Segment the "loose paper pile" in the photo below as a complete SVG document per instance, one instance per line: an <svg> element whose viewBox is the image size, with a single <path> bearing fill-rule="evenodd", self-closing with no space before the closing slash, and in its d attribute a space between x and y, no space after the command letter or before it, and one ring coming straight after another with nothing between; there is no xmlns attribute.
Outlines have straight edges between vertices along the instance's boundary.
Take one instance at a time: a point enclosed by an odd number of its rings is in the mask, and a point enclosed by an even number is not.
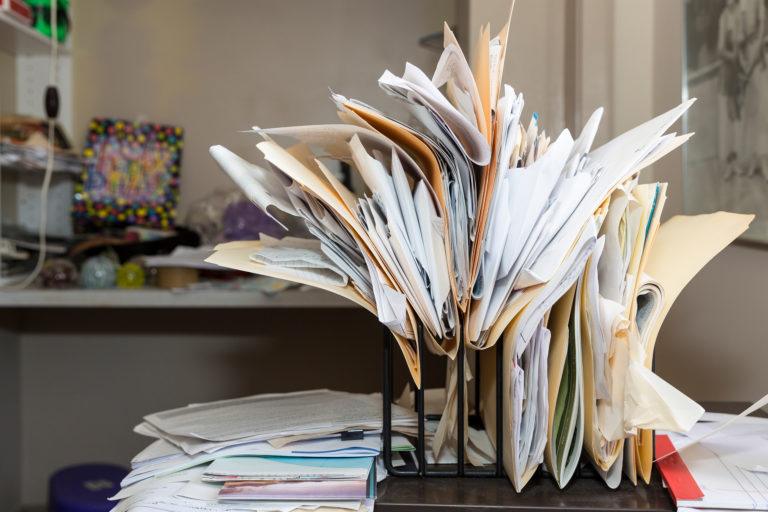
<svg viewBox="0 0 768 512"><path fill-rule="evenodd" d="M120 501L112 511L155 510L172 512L194 510L223 512L315 510L326 512L339 510L371 511L376 493L376 460L381 448L382 409L380 395L363 395L323 390L258 396L188 406L149 415L134 431L157 439L132 460L132 470L122 483L122 490L112 499ZM393 406L393 429L411 435L417 420L413 413L401 407ZM401 435L393 438L393 450L408 451L414 448Z"/></svg>
<svg viewBox="0 0 768 512"><path fill-rule="evenodd" d="M740 418L738 422L726 429L720 430L721 423L735 420L734 415L706 413L699 422L686 435L670 433L669 437L674 448L681 450L671 472L663 472L665 480L676 478L668 483L679 511L692 512L696 510L768 510L768 418ZM691 445L693 439L701 439L700 443Z"/></svg>
<svg viewBox="0 0 768 512"><path fill-rule="evenodd" d="M659 326L682 288L707 261L746 229L753 216L722 213L693 217L676 217L660 227L666 183L638 185L638 173L685 142L689 136L666 132L694 102L688 101L593 150L592 145L603 112L598 108L575 138L568 130L550 138L535 115L523 115L523 95L501 81L510 22L493 39L484 26L471 67L447 24L444 33L444 50L431 77L409 63L401 76L385 70L378 82L386 94L402 102L412 114L406 123L358 101L332 93L342 124L253 129L262 140L256 145L270 166L255 166L219 145L211 148L213 158L265 212L279 222L290 215L303 222L311 236L222 244L207 261L222 266L311 285L347 297L377 316L395 335L416 384L420 384L416 336L418 323L423 324L426 345L432 353L448 356L449 383L445 411L431 444L435 461L456 447L456 414L455 359L459 342L493 360L496 341L503 336L504 467L515 488L520 491L543 461L561 487L572 477L583 448L608 484L615 487L624 471L632 481L649 480L652 461L651 429L687 431L704 410L650 371ZM487 377L479 409L494 440L495 412L493 377ZM333 160L348 163L364 184L363 190L350 190L329 169Z"/></svg>

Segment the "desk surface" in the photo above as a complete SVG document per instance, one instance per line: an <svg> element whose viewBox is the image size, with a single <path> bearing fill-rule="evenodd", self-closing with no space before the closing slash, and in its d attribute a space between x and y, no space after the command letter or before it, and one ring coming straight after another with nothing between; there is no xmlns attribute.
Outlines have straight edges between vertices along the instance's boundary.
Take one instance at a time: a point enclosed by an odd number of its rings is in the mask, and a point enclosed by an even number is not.
<svg viewBox="0 0 768 512"><path fill-rule="evenodd" d="M516 493L507 479L465 478L388 478L380 484L378 498L375 505L376 512L429 512L448 511L452 512L553 511L619 511L668 512L676 509L666 490L662 486L658 474L655 470L651 485L634 486L625 479L617 490L609 490L601 480L593 478L574 479L565 490L559 490L552 480L543 475L536 475L520 494ZM733 402L712 402L701 404L709 411L739 413L750 404Z"/></svg>
<svg viewBox="0 0 768 512"><path fill-rule="evenodd" d="M651 485L635 487L625 480L617 490L609 490L601 480L594 478L575 479L565 490L559 490L551 479L542 475L536 475L520 494L516 494L508 479L467 478L449 479L387 478L379 488L379 496L375 505L375 511L402 512L472 511L476 512L568 510L623 511L674 511L675 507L666 490L662 487L658 476L654 477Z"/></svg>

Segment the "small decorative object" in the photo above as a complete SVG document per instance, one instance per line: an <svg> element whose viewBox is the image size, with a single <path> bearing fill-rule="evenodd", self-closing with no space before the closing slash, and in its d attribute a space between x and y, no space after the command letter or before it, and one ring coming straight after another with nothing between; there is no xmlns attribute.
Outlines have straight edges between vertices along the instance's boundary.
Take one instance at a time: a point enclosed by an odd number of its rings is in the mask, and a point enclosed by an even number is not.
<svg viewBox="0 0 768 512"><path fill-rule="evenodd" d="M114 503L108 499L120 490L120 482L128 473L123 467L107 464L82 464L64 468L58 471L51 476L49 483L49 496L50 502L47 510L51 512L107 512L114 507Z"/></svg>
<svg viewBox="0 0 768 512"><path fill-rule="evenodd" d="M764 29L768 16L764 0L737 1L729 0L685 1L685 54L683 74L684 97L698 98L697 108L684 117L685 130L697 134L686 147L683 171L683 199L685 213L696 214L719 210L756 214L756 219L740 240L768 244L768 63L765 50Z"/></svg>
<svg viewBox="0 0 768 512"><path fill-rule="evenodd" d="M229 204L225 210L223 216L223 236L225 241L250 240L258 240L261 232L272 237L281 238L285 235L285 230L249 200L243 198L242 200L235 201Z"/></svg>
<svg viewBox="0 0 768 512"><path fill-rule="evenodd" d="M178 289L185 288L199 281L199 270L195 268L183 267L159 267L157 270L157 287L165 289Z"/></svg>
<svg viewBox="0 0 768 512"><path fill-rule="evenodd" d="M117 277L116 281L119 288L133 289L140 288L144 285L145 279L145 274L143 268L137 263L129 261L120 266L117 271Z"/></svg>
<svg viewBox="0 0 768 512"><path fill-rule="evenodd" d="M81 284L84 288L93 289L102 289L114 287L116 280L116 272L117 266L114 259L104 254L91 257L84 262L81 269Z"/></svg>
<svg viewBox="0 0 768 512"><path fill-rule="evenodd" d="M91 122L84 152L86 163L81 182L76 186L73 211L76 227L81 230L92 228L138 225L163 229L173 228L176 214L183 135L182 127L145 123L137 123L113 119L95 119Z"/></svg>
<svg viewBox="0 0 768 512"><path fill-rule="evenodd" d="M62 258L54 258L45 262L40 274L40 282L43 287L48 288L55 288L60 289L72 287L77 283L78 273L74 264L69 260Z"/></svg>
<svg viewBox="0 0 768 512"><path fill-rule="evenodd" d="M239 190L229 191L223 191L217 190L192 204L187 213L184 223L199 234L203 245L215 245L225 241L257 239L260 232L277 238L281 238L285 232L278 224L256 206Z"/></svg>
<svg viewBox="0 0 768 512"><path fill-rule="evenodd" d="M222 234L224 230L223 223L223 214L229 204L245 197L240 191L229 191L215 190L204 197L192 203L188 210L184 221L187 226L199 234L202 245L214 245L222 241Z"/></svg>

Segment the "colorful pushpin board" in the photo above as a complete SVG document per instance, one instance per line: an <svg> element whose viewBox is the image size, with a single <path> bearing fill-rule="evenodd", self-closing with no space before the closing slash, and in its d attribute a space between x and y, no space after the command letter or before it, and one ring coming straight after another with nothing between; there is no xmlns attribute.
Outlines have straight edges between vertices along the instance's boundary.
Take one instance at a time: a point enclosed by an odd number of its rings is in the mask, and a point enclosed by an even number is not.
<svg viewBox="0 0 768 512"><path fill-rule="evenodd" d="M74 224L79 231L109 227L136 225L165 229L171 229L174 224L178 199L180 166L183 143L183 129L179 127L147 123L138 123L108 118L96 118L91 121L84 151L86 163L80 180L75 189L73 209Z"/></svg>

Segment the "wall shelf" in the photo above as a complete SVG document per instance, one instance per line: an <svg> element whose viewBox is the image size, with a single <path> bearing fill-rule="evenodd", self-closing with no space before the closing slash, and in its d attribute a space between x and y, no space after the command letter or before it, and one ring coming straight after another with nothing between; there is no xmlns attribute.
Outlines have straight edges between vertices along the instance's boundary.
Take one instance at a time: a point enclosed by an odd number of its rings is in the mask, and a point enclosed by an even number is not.
<svg viewBox="0 0 768 512"><path fill-rule="evenodd" d="M47 54L50 50L50 40L29 26L25 25L6 13L0 12L0 50L11 55L32 55ZM65 49L65 45L60 45L59 50L60 52Z"/></svg>
<svg viewBox="0 0 768 512"><path fill-rule="evenodd" d="M0 309L29 308L65 309L74 308L105 308L120 309L143 308L191 308L204 309L269 308L352 308L357 306L351 302L331 293L320 290L289 290L270 296L254 291L234 291L212 290L172 291L157 289L125 290L116 289L102 290L30 290L0 292Z"/></svg>

